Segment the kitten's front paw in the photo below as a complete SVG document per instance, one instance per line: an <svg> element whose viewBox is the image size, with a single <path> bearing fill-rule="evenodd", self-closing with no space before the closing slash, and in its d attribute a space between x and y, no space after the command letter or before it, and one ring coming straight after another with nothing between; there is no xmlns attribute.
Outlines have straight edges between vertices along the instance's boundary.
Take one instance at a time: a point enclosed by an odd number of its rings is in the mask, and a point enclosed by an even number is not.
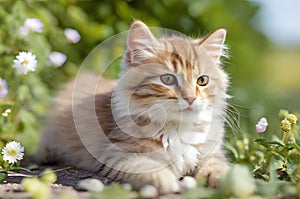
<svg viewBox="0 0 300 199"><path fill-rule="evenodd" d="M219 179L224 176L228 172L230 167L229 168L228 164L218 159L214 158L208 158L210 159L205 159L203 163L201 164L198 172L195 177L197 179L203 179L203 178L207 179L207 182L208 186L213 187L214 187L218 186L219 182Z"/></svg>
<svg viewBox="0 0 300 199"><path fill-rule="evenodd" d="M178 192L180 191L180 187L179 182L175 175L168 169L164 169L154 174L155 175L154 184L156 184L159 186L156 186L161 194Z"/></svg>
<svg viewBox="0 0 300 199"><path fill-rule="evenodd" d="M130 182L135 188L139 189L148 184L155 186L160 194L179 192L180 190L179 182L176 177L169 169L165 168L165 169L150 173L138 174L130 180Z"/></svg>

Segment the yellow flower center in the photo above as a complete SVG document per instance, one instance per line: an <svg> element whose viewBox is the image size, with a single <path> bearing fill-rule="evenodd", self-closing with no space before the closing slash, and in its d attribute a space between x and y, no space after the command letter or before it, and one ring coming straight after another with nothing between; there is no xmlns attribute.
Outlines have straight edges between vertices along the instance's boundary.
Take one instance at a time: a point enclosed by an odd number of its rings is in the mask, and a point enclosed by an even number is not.
<svg viewBox="0 0 300 199"><path fill-rule="evenodd" d="M23 65L27 65L29 62L29 61L25 59L21 64Z"/></svg>
<svg viewBox="0 0 300 199"><path fill-rule="evenodd" d="M9 150L8 153L9 156L16 156L17 152L15 149L11 149L13 150Z"/></svg>

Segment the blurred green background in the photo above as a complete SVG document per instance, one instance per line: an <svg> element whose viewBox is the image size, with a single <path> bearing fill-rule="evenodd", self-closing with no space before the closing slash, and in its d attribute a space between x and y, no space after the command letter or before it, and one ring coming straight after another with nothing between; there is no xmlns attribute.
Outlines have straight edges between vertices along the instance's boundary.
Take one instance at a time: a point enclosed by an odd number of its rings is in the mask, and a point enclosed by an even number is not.
<svg viewBox="0 0 300 199"><path fill-rule="evenodd" d="M257 15L261 9L259 1L227 0L146 0L142 1L134 0L112 0L90 1L64 0L43 1L27 0L23 1L9 0L0 2L0 77L8 81L9 89L9 96L0 102L1 112L10 107L14 112L7 118L1 118L0 135L2 143L16 138L21 141L29 154L34 151L48 106L50 97L58 90L62 83L75 76L78 68L89 52L102 41L120 32L127 30L134 19L139 19L145 22L149 27L161 27L175 30L190 36L202 36L220 27L226 28L228 32L227 43L230 49L230 59L225 61L225 69L230 75L232 82L228 93L234 97L228 101L237 108L241 126L240 130L229 130L228 139L241 136L256 137L255 124L262 115L268 118L270 127L266 135L279 134L277 113L281 107L295 112L300 110L300 77L300 45L283 45L276 44L263 34L257 22L261 20ZM37 56L38 64L37 71L21 77L10 70L14 57L21 51L31 51ZM33 33L24 38L19 35L19 29L27 18L38 18L44 23L44 29L42 33ZM51 51L58 51L63 53L67 56L67 60L62 67L47 66L46 62ZM81 40L77 44L68 43L62 31L67 28L77 29L81 36ZM109 74L114 77L119 68L115 68Z"/></svg>

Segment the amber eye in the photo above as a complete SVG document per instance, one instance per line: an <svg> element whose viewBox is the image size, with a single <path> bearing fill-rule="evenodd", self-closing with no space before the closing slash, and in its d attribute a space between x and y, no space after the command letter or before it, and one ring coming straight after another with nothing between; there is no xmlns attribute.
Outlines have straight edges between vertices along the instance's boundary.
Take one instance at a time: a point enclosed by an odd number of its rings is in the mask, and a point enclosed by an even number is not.
<svg viewBox="0 0 300 199"><path fill-rule="evenodd" d="M165 84L168 85L172 85L176 84L177 80L175 76L171 74L165 74L160 76L160 80Z"/></svg>
<svg viewBox="0 0 300 199"><path fill-rule="evenodd" d="M206 86L207 85L209 81L209 77L207 75L204 75L200 76L197 80L197 84L200 86Z"/></svg>

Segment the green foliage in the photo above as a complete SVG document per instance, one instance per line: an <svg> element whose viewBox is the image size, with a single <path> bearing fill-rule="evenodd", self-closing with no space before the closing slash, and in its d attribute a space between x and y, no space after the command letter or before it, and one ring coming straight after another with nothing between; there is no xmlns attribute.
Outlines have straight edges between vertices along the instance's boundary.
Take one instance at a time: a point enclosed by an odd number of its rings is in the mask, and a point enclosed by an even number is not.
<svg viewBox="0 0 300 199"><path fill-rule="evenodd" d="M281 179L290 181L294 183L298 182L300 179L300 148L297 142L299 142L298 137L299 132L299 127L296 122L297 122L297 117L292 114L287 114L281 122L281 127L282 137L280 140L278 137L274 136L271 142L263 138L257 139L256 141L259 145L263 146L265 151L262 151L265 155L263 164L257 165L256 171L256 175L259 176L266 177L263 174L270 172L272 172L271 169L275 169L278 173L278 177ZM290 128L286 129L286 124L289 124ZM267 178L268 181L271 177L271 173ZM270 163L272 166L272 168L269 167Z"/></svg>
<svg viewBox="0 0 300 199"><path fill-rule="evenodd" d="M280 128L279 135L274 134L270 137L264 135L270 131L268 130L263 134L257 135L257 139L249 141L249 138L245 138L244 135L232 140L226 145L233 162L244 164L251 168L253 175L256 179L257 188L256 192L260 195L265 196L273 196L284 193L285 194L293 194L297 193L297 186L299 186L300 174L300 151L299 142L300 144L299 135L300 131L297 122L297 118L295 114L290 114L285 110L280 110L279 115L285 123L288 122L291 128L286 129L286 125L278 125Z"/></svg>
<svg viewBox="0 0 300 199"><path fill-rule="evenodd" d="M0 183L4 182L3 181L6 177L7 176L3 173L0 173Z"/></svg>
<svg viewBox="0 0 300 199"><path fill-rule="evenodd" d="M92 197L92 198L97 199L110 199L127 198L136 198L131 196L136 196L136 194L135 193L125 189L119 184L117 183L115 183L111 185L106 187L105 188L102 192L98 193L91 193Z"/></svg>

